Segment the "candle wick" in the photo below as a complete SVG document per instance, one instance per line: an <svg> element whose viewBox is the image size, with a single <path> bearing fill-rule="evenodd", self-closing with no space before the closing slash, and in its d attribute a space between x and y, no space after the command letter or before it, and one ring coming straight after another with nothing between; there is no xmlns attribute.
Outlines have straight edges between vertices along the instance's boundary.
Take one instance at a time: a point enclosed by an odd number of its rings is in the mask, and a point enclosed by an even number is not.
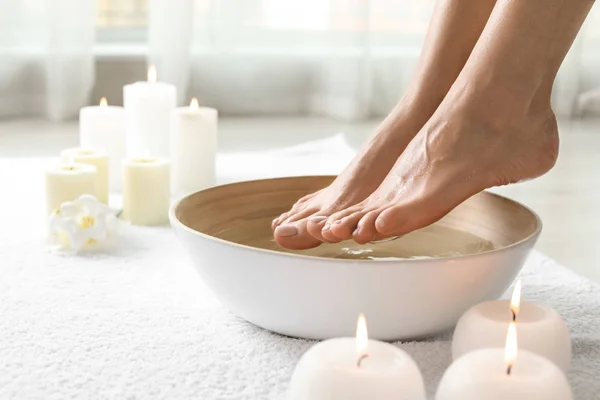
<svg viewBox="0 0 600 400"><path fill-rule="evenodd" d="M507 367L507 375L511 375L512 365L513 364L509 364Z"/></svg>
<svg viewBox="0 0 600 400"><path fill-rule="evenodd" d="M512 316L512 321L515 322L516 320L516 314L514 310L511 310Z"/></svg>
<svg viewBox="0 0 600 400"><path fill-rule="evenodd" d="M360 368L363 360L369 357L369 355L368 354L364 354L360 356L357 361L357 367Z"/></svg>

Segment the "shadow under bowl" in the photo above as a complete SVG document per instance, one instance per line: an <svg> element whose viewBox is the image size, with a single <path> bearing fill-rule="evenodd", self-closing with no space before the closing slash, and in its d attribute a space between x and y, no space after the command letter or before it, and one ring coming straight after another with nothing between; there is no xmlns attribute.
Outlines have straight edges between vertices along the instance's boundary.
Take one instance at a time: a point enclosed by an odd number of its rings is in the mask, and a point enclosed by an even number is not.
<svg viewBox="0 0 600 400"><path fill-rule="evenodd" d="M367 316L369 337L387 341L413 339L428 336L451 328L465 311L475 304L500 297L514 280L539 236L542 225L538 215L517 202L485 191L470 198L432 226L394 241L370 246L381 246L390 257L378 260L339 258L332 258L341 248L324 245L310 251L292 251L281 248L274 242L270 225L273 218L288 210L300 197L325 187L333 180L334 176L307 176L249 181L214 187L186 196L172 207L170 213L171 224L205 283L222 303L238 316L261 327L288 336L317 339L355 335L357 315L361 312ZM443 252L444 243L452 243L453 232L461 231L493 243L495 248L465 255L450 256L401 259L403 251L425 245ZM427 238L427 229L446 229L448 241L431 236L431 242L410 239L416 237ZM358 246L349 241L348 246Z"/></svg>

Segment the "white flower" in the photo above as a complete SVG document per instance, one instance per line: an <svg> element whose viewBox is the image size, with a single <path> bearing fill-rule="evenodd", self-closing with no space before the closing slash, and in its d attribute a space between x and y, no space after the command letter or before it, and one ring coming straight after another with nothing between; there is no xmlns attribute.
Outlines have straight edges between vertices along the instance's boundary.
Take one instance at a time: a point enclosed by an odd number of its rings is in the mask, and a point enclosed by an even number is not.
<svg viewBox="0 0 600 400"><path fill-rule="evenodd" d="M49 240L56 250L60 250L64 251L69 250L76 252L87 245L97 244L106 240L110 235L115 225L115 216L107 206L99 202L94 196L88 195L82 195L76 201L63 203L59 209L49 217Z"/></svg>

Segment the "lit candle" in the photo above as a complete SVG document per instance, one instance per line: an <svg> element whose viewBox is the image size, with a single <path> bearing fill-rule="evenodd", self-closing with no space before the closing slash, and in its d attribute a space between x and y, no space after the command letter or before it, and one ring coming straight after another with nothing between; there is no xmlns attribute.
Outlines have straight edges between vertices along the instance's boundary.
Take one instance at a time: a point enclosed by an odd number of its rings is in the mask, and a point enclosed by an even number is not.
<svg viewBox="0 0 600 400"><path fill-rule="evenodd" d="M135 225L142 225L146 226L167 224L168 220L168 213L170 202L170 165L167 159L149 158L134 158L126 159L123 164L123 218Z"/></svg>
<svg viewBox="0 0 600 400"><path fill-rule="evenodd" d="M358 321L356 338L339 338L327 340L314 346L303 355L293 374L290 390L290 400L328 400L333 399L356 400L395 400L402 399L425 400L425 391L422 376L416 364L407 353L390 344L368 339L365 317L361 315Z"/></svg>
<svg viewBox="0 0 600 400"><path fill-rule="evenodd" d="M124 86L123 92L124 96L124 104L127 114L127 154L131 156L144 152L153 157L169 158L170 154L169 149L170 144L169 133L170 115L176 104L176 86L162 82L157 82L157 73L154 66L150 66L148 73L148 82L137 82Z"/></svg>
<svg viewBox="0 0 600 400"><path fill-rule="evenodd" d="M452 346L452 353L455 360L464 354L477 349L494 347L502 348L504 344L505 333L511 321L515 319L521 348L543 356L556 363L556 365L564 371L568 370L571 360L571 344L569 331L564 321L557 312L539 303L520 301L521 283L518 281L513 292L512 300L503 300L483 302L469 309L460 319L455 329Z"/></svg>
<svg viewBox="0 0 600 400"><path fill-rule="evenodd" d="M90 165L71 163L64 163L47 169L45 175L46 197L46 215L48 216L60 209L61 204L68 201L73 201L85 194L95 195L96 168Z"/></svg>
<svg viewBox="0 0 600 400"><path fill-rule="evenodd" d="M217 146L217 128L218 112L215 108L199 107L197 99L193 98L189 107L181 107L174 110L171 115L171 148L173 193L179 196L204 189L215 185L215 161Z"/></svg>
<svg viewBox="0 0 600 400"><path fill-rule="evenodd" d="M126 148L126 114L123 107L115 106L108 106L106 98L102 97L99 106L93 106L85 107L80 110L79 121L79 147L87 149L95 149L104 151L109 158L109 179L111 191L121 191L122 185L121 179L122 177L121 169L122 161L125 156Z"/></svg>
<svg viewBox="0 0 600 400"><path fill-rule="evenodd" d="M108 157L103 151L97 150L78 148L73 148L71 149L66 149L61 152L61 155L63 162L68 163L72 162L80 164L85 164L90 165L96 168L95 185L95 189L93 194L97 200L104 204L108 205L109 189L109 161Z"/></svg>
<svg viewBox="0 0 600 400"><path fill-rule="evenodd" d="M439 385L436 396L436 400L507 400L572 400L572 394L567 380L564 374L554 363L543 357L531 352L524 350L517 351L517 329L514 322L510 322L505 345L505 349L499 348L480 349L466 354L456 360L446 371Z"/></svg>

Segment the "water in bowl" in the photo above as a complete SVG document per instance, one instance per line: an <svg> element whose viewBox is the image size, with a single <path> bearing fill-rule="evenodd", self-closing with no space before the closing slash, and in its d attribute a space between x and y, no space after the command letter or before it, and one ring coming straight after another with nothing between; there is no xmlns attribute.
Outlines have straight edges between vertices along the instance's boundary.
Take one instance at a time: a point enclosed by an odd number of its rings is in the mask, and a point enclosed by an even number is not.
<svg viewBox="0 0 600 400"><path fill-rule="evenodd" d="M233 229L221 232L219 237L249 246L289 253L329 258L381 261L395 259L435 258L452 257L480 253L493 250L497 247L490 241L477 236L471 233L459 230L437 223L389 242L361 245L350 240L335 244L323 244L317 248L305 250L292 250L281 247L274 241L270 227L270 220L265 220L265 224L252 224L254 229L238 225ZM246 225L242 221L240 225Z"/></svg>

